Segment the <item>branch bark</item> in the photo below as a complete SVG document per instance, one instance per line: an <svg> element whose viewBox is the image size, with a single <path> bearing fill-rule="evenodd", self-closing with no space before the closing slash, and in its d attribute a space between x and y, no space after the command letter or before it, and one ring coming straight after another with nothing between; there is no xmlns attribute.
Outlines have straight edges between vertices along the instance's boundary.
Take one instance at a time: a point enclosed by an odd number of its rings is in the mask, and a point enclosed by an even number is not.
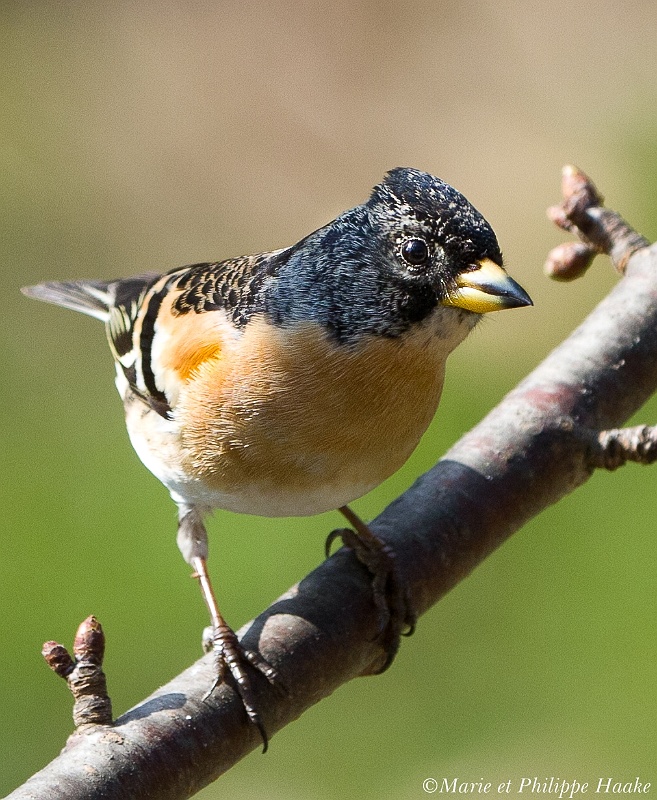
<svg viewBox="0 0 657 800"><path fill-rule="evenodd" d="M628 460L653 461L657 453L654 429L615 430L657 390L657 245L650 246L613 212L601 207L601 199L586 177L569 167L564 172L564 204L550 214L559 225L578 234L589 250L609 253L624 277L593 313L482 421L372 523L372 528L393 547L414 608L421 615L525 522L585 482L596 467L614 468ZM71 736L61 755L9 796L13 800L28 798L157 798L171 800L192 796L261 743L232 687L224 684L206 698L213 679L212 656L206 656L109 726L85 726ZM368 574L344 547L239 632L247 647L258 651L279 672L283 692L253 674L257 698L268 733L273 734L349 679L375 670L385 657L375 638L377 621ZM582 252L573 251L575 261L582 262Z"/></svg>

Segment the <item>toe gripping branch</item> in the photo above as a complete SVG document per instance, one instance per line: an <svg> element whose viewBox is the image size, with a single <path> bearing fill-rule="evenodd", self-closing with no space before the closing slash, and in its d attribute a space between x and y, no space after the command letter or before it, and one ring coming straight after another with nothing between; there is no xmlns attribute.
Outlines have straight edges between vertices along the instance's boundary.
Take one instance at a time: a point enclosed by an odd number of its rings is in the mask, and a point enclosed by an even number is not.
<svg viewBox="0 0 657 800"><path fill-rule="evenodd" d="M209 649L213 652L215 661L215 673L214 680L204 698L208 698L219 684L230 678L241 701L249 721L259 731L263 744L263 753L268 749L268 738L264 722L258 709L256 693L248 670L253 667L267 678L270 683L275 684L276 672L262 657L242 646L236 634L225 620L219 609L207 567L208 545L206 531L201 513L193 507L181 506L179 514L178 545L184 558L195 569L192 577L198 579L203 598L210 615L212 630Z"/></svg>
<svg viewBox="0 0 657 800"><path fill-rule="evenodd" d="M212 630L210 646L205 648L213 651L215 658L215 679L205 696L205 700L210 696L216 687L230 676L250 722L257 728L263 743L263 754L268 748L268 735L257 704L252 682L247 670L249 665L264 675L271 684L276 684L277 672L258 654L243 647L236 634L225 621L219 610L209 577L205 558L195 557L190 560L195 571L193 576L199 580L203 596L211 616Z"/></svg>
<svg viewBox="0 0 657 800"><path fill-rule="evenodd" d="M385 652L386 656L382 666L375 669L373 674L379 674L389 667L398 651L401 635L410 636L414 631L417 614L412 609L407 588L398 570L394 550L381 539L346 505L339 509L352 527L332 531L327 538L325 548L327 558L334 541L339 538L346 547L352 550L357 558L372 575L372 591L378 619L376 637Z"/></svg>
<svg viewBox="0 0 657 800"><path fill-rule="evenodd" d="M617 271L623 275L630 259L637 251L649 246L648 240L638 233L616 212L604 207L604 199L589 177L575 166L567 165L562 170L562 204L548 208L547 215L558 227L579 237L580 241L564 243L554 248L548 255L545 266L546 275L556 280L569 281L581 277L598 254L608 255ZM587 431L589 467L614 470L630 461L646 465L657 462L657 426L643 426L597 431Z"/></svg>

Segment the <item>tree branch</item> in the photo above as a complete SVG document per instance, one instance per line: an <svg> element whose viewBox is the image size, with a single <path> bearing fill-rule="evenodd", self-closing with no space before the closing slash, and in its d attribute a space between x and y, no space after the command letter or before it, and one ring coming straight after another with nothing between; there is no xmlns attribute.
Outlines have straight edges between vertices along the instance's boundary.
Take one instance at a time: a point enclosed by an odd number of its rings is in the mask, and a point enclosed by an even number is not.
<svg viewBox="0 0 657 800"><path fill-rule="evenodd" d="M650 246L613 212L602 208L600 196L587 178L571 167L564 172L564 203L550 216L582 239L587 253L605 251L625 276L577 330L450 451L373 522L371 527L393 547L414 607L421 615L526 521L585 482L596 467L613 468L634 455L648 462L655 458L654 431L611 431L636 411L657 388L657 246ZM234 690L226 683L206 698L213 679L212 656L206 656L109 726L86 726L72 735L61 755L9 796L14 800L25 798L184 798L193 795L261 743L257 731L249 724ZM271 735L349 679L374 670L386 658L375 638L377 621L368 576L349 551L341 549L240 632L247 647L259 651L278 672L285 691L278 691L254 674L255 693L267 728Z"/></svg>
<svg viewBox="0 0 657 800"><path fill-rule="evenodd" d="M77 730L82 726L112 725L111 701L107 692L106 678L102 668L105 646L105 637L101 626L95 617L90 616L81 623L76 634L73 647L74 659L62 645L50 640L43 645L42 654L48 665L56 674L66 680L74 698L73 719Z"/></svg>

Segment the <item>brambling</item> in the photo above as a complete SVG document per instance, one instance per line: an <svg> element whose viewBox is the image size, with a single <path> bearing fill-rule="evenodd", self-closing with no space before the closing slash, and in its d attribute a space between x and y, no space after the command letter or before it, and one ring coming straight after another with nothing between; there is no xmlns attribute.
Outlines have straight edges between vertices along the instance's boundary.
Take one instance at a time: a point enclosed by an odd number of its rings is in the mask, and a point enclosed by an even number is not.
<svg viewBox="0 0 657 800"><path fill-rule="evenodd" d="M216 508L263 516L304 516L339 508L354 530L334 531L328 542L340 535L373 573L374 596L382 620L381 635L391 661L402 630L414 622L388 548L346 505L375 487L404 464L432 420L440 399L447 356L489 311L532 305L529 296L502 268L502 255L493 230L478 211L457 191L436 177L413 169L397 168L388 173L366 201L286 249L118 280L45 283L22 290L29 296L79 311L104 321L116 368L116 385L124 403L129 437L142 462L168 489L179 510L177 545L198 578L211 619L218 680L231 675L249 718L268 742L254 699L247 667L250 662L273 681L275 671L256 654L243 649L219 610L207 570L208 544L203 518Z"/></svg>

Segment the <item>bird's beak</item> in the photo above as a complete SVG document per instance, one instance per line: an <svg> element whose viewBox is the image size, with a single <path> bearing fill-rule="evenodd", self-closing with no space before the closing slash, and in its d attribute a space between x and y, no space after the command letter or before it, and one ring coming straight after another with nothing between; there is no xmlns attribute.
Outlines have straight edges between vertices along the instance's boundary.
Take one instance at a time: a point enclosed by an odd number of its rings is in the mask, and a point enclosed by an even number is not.
<svg viewBox="0 0 657 800"><path fill-rule="evenodd" d="M533 305L532 300L519 284L510 277L505 270L486 257L479 262L476 269L460 273L456 279L456 289L450 292L447 297L442 301L443 305L459 307L479 314L506 309Z"/></svg>

